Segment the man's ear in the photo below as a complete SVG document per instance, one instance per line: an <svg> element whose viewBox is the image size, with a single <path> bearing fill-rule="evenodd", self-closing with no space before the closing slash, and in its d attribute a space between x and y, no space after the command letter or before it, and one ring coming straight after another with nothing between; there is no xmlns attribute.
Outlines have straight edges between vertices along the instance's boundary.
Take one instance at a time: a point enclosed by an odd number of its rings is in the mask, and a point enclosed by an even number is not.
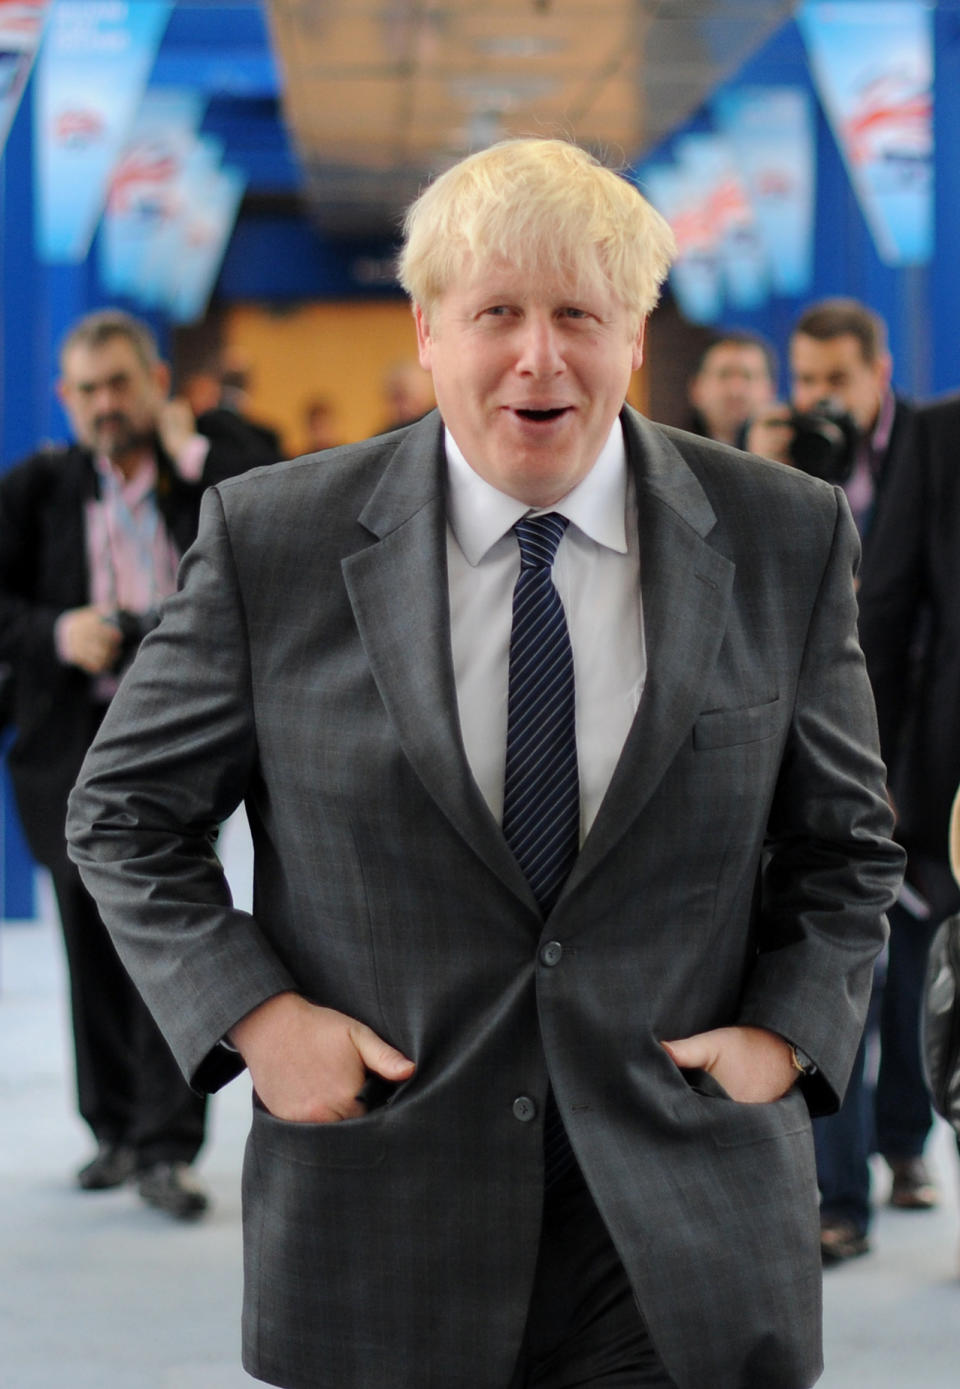
<svg viewBox="0 0 960 1389"><path fill-rule="evenodd" d="M414 307L414 311L418 348L418 357L421 367L428 371L431 369L432 338L426 314L422 306L418 303Z"/></svg>
<svg viewBox="0 0 960 1389"><path fill-rule="evenodd" d="M640 325L633 343L632 358L632 371L637 371L643 363L644 357L644 346L646 319L640 321Z"/></svg>
<svg viewBox="0 0 960 1389"><path fill-rule="evenodd" d="M166 400L169 394L171 382L171 370L167 363L158 360L150 367L150 375L161 399Z"/></svg>

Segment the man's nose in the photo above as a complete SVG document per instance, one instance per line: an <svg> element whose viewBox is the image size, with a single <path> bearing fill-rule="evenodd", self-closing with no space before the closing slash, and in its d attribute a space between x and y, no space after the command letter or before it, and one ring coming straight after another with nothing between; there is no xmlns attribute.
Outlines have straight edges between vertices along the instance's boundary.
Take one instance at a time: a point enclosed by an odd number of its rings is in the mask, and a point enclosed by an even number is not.
<svg viewBox="0 0 960 1389"><path fill-rule="evenodd" d="M104 383L96 388L91 397L95 414L113 413L116 409L121 394L113 383Z"/></svg>
<svg viewBox="0 0 960 1389"><path fill-rule="evenodd" d="M522 325L517 364L517 371L539 377L556 375L564 369L565 364L561 347L558 327L551 318L530 315Z"/></svg>

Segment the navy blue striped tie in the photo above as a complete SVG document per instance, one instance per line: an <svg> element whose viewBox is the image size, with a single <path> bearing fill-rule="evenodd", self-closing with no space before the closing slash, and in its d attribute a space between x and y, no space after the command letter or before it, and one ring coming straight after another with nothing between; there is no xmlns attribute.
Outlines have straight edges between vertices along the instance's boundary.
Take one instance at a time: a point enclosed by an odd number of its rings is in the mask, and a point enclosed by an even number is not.
<svg viewBox="0 0 960 1389"><path fill-rule="evenodd" d="M509 659L507 748L504 793L503 832L545 916L554 905L578 851L580 818L575 719L573 658L564 610L550 571L568 519L550 513L520 520L514 527L520 545L521 569L513 594L513 621Z"/></svg>
<svg viewBox="0 0 960 1389"><path fill-rule="evenodd" d="M568 522L563 516L551 513L520 520L514 527L520 547L521 569L513 594L513 618L509 662L507 749L502 830L546 917L555 902L579 849L580 808L576 741L573 656L563 606L552 579L551 567ZM544 1164L547 1191L559 1192L577 1169L575 1159L551 1087L548 1091L544 1123Z"/></svg>

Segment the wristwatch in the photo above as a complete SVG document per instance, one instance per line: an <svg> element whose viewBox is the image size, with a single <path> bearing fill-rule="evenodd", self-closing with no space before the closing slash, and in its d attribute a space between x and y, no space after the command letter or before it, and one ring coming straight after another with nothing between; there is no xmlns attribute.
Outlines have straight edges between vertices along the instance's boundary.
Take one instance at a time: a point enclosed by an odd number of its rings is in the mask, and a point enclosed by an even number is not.
<svg viewBox="0 0 960 1389"><path fill-rule="evenodd" d="M818 1073L818 1068L808 1055L794 1044L789 1044L792 1063L795 1069L804 1076L810 1077Z"/></svg>

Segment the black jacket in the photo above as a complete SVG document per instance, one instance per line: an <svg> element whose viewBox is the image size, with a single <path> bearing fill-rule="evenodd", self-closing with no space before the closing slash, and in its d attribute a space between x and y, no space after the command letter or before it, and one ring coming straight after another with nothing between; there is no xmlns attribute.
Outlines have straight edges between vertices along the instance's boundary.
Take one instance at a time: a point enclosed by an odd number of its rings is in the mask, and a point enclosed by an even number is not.
<svg viewBox="0 0 960 1389"><path fill-rule="evenodd" d="M67 798L102 711L91 700L92 680L83 670L60 663L54 645L54 625L63 612L90 602L84 511L87 502L98 494L99 480L90 451L76 445L42 450L0 476L0 662L10 667L13 689L7 714L17 730L9 752L9 768L28 845L38 861L52 867L64 854L63 823ZM239 449L234 439L211 432L211 445L200 482L184 482L158 444L158 503L171 539L182 554L195 538L201 496L206 487L247 469L255 463L274 461L265 453Z"/></svg>
<svg viewBox="0 0 960 1389"><path fill-rule="evenodd" d="M909 854L908 878L929 899L937 918L960 907L960 894L948 868L947 837L950 808L960 780L960 407L959 395L916 410L911 455L892 468L871 536L869 558L862 571L860 633L877 704L882 755L887 763L898 815L898 836Z"/></svg>

